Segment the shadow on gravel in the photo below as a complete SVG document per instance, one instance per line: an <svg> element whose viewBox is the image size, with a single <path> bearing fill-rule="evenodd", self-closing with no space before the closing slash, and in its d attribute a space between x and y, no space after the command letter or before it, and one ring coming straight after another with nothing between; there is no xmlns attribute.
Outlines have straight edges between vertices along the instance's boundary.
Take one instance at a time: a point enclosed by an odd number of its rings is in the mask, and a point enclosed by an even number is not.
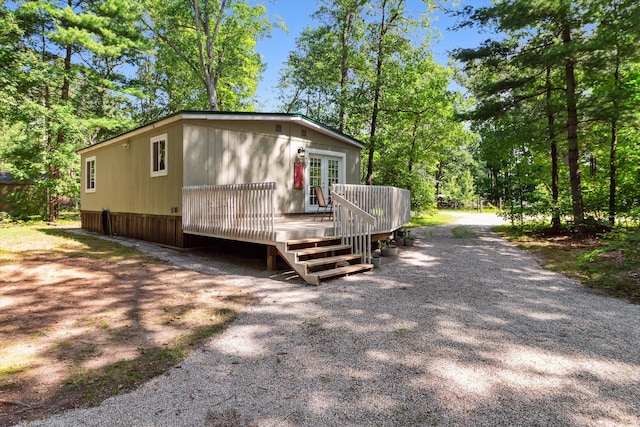
<svg viewBox="0 0 640 427"><path fill-rule="evenodd" d="M640 424L640 306L590 293L571 281L542 269L531 257L481 228L474 237L455 239L450 233L436 234L418 240L413 248L403 248L399 257L370 274L349 277L314 287L290 285L265 278L231 277L235 280L249 281L261 301L178 369L172 369L170 379L156 379L134 396L99 409L101 414L139 419L154 425L222 425L229 420L240 420L241 424L263 426L385 425L389 426L468 425L586 426L591 425L630 426ZM92 414L83 414L85 422L92 420Z"/></svg>
<svg viewBox="0 0 640 427"><path fill-rule="evenodd" d="M219 406L218 411L251 405L252 421L259 425L365 425L373 422L383 425L635 425L640 411L639 307L590 293L565 278L543 270L532 258L484 230L470 239L436 238L419 240L415 248L406 248L390 267L364 277L351 277L313 288L275 292L274 304L265 304L241 325L233 326L242 341L218 341L209 349L229 356L234 361L229 367L230 389L241 391Z"/></svg>

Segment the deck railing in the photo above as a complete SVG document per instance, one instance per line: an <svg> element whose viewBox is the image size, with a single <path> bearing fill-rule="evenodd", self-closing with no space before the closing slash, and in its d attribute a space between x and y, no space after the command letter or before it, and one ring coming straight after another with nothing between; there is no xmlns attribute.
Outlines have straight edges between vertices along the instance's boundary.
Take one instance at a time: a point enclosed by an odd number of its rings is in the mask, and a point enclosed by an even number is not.
<svg viewBox="0 0 640 427"><path fill-rule="evenodd" d="M367 213L375 217L376 223L371 233L380 233L398 229L410 221L410 191L393 187L343 184L332 184L332 191L343 197Z"/></svg>
<svg viewBox="0 0 640 427"><path fill-rule="evenodd" d="M365 263L371 263L371 234L376 222L375 218L342 196L332 191L331 194L333 209L334 233L342 238L342 243L352 246L354 254L358 254L363 255Z"/></svg>
<svg viewBox="0 0 640 427"><path fill-rule="evenodd" d="M224 185L213 186L209 185L184 187L182 191L182 205L183 209L182 226L184 232L223 238L242 238L258 242L274 240L274 201L275 183L271 182L259 183Z"/></svg>

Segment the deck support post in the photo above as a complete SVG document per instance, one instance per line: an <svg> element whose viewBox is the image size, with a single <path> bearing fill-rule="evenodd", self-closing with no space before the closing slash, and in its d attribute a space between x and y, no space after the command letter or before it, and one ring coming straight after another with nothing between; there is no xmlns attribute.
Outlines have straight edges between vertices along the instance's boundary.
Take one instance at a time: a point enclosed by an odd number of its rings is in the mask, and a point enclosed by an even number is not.
<svg viewBox="0 0 640 427"><path fill-rule="evenodd" d="M275 246L268 245L267 248L267 270L268 270L272 271L276 269L276 265L277 257L279 254L277 247Z"/></svg>

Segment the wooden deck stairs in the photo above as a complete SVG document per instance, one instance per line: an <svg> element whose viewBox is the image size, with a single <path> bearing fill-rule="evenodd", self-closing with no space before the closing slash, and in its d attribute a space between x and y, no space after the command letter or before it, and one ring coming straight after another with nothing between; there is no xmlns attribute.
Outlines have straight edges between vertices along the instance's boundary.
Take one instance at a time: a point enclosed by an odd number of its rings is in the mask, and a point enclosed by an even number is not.
<svg viewBox="0 0 640 427"><path fill-rule="evenodd" d="M374 265L363 263L363 255L353 254L351 246L342 244L340 237L319 237L297 240L291 240L283 242L277 242L276 246L280 255L308 284L319 285L322 280L372 270Z"/></svg>

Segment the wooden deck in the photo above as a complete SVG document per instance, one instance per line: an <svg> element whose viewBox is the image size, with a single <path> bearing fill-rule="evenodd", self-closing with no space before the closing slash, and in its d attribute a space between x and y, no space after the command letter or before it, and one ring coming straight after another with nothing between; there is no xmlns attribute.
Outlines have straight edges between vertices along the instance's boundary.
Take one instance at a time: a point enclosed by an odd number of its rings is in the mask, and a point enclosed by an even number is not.
<svg viewBox="0 0 640 427"><path fill-rule="evenodd" d="M332 184L331 193L334 219L324 219L313 214L298 215L274 213L276 184L272 182L259 183L220 185L216 186L210 185L183 187L182 200L182 233L256 243L267 245L267 266L272 269L279 254L307 283L316 285L327 278L364 271L371 269L372 239L383 233L391 233L410 220L410 191L392 187Z"/></svg>
<svg viewBox="0 0 640 427"><path fill-rule="evenodd" d="M370 223L368 234L375 234L393 231L409 221L410 213L410 191L392 187L334 184L332 190L337 221L315 219L313 214L300 215L280 214L274 212L275 182L239 184L214 186L210 185L183 187L182 218L182 233L272 245L278 242L338 235L344 238L353 233L352 226L362 221ZM338 227L334 232L333 227Z"/></svg>

